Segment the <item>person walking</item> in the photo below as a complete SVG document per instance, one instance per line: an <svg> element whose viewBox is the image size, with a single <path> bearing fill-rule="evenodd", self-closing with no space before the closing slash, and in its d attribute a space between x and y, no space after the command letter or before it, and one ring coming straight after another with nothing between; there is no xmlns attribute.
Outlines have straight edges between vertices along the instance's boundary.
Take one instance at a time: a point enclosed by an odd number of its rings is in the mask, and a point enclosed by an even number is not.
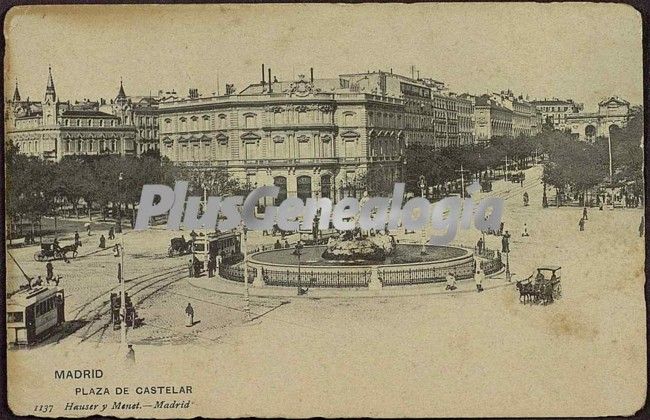
<svg viewBox="0 0 650 420"><path fill-rule="evenodd" d="M99 248L103 248L102 249L106 248L106 239L104 235L102 233L101 237L100 235Z"/></svg>
<svg viewBox="0 0 650 420"><path fill-rule="evenodd" d="M528 231L527 230L527 225L528 224L524 223L524 228L522 233L522 237L528 237L529 235Z"/></svg>
<svg viewBox="0 0 650 420"><path fill-rule="evenodd" d="M186 326L191 328L194 324L194 310L191 304L188 302L187 306L185 310L186 316Z"/></svg>
<svg viewBox="0 0 650 420"><path fill-rule="evenodd" d="M509 253L509 241L510 235L508 231L506 231L504 235L502 237L502 253Z"/></svg>
<svg viewBox="0 0 650 420"><path fill-rule="evenodd" d="M75 245L77 246L81 246L80 236L78 232L79 231L75 231L74 237Z"/></svg>
<svg viewBox="0 0 650 420"><path fill-rule="evenodd" d="M478 242L477 243L477 250L480 256L481 253L482 254L484 246L484 243L482 238L479 238Z"/></svg>
<svg viewBox="0 0 650 420"><path fill-rule="evenodd" d="M210 278L214 277L216 265L216 258L215 256L211 254L209 258L207 266L208 266L208 277Z"/></svg>
<svg viewBox="0 0 650 420"><path fill-rule="evenodd" d="M582 216L584 220L588 220L587 209L585 206L583 209L583 216Z"/></svg>
<svg viewBox="0 0 650 420"><path fill-rule="evenodd" d="M114 240L115 238L115 231L114 227L110 227L108 233L108 239L110 240Z"/></svg>
<svg viewBox="0 0 650 420"><path fill-rule="evenodd" d="M89 236L91 236L91 224L89 223L85 223L84 227L86 228L87 234Z"/></svg>
<svg viewBox="0 0 650 420"><path fill-rule="evenodd" d="M474 278L475 278L475 282L477 290L477 292L481 292L484 290L482 284L485 278L485 273L481 270L480 266L477 266Z"/></svg>
<svg viewBox="0 0 650 420"><path fill-rule="evenodd" d="M584 231L584 228L585 222L584 218L581 218L579 222L579 231Z"/></svg>
<svg viewBox="0 0 650 420"><path fill-rule="evenodd" d="M194 267L193 260L191 257L188 261L188 266L189 276L190 278L194 277Z"/></svg>
<svg viewBox="0 0 650 420"><path fill-rule="evenodd" d="M641 220L639 227L639 236L642 237L643 237L645 228L644 219L644 215L643 217L642 215Z"/></svg>
<svg viewBox="0 0 650 420"><path fill-rule="evenodd" d="M49 260L46 265L46 279L48 282L54 278L53 269L53 265Z"/></svg>

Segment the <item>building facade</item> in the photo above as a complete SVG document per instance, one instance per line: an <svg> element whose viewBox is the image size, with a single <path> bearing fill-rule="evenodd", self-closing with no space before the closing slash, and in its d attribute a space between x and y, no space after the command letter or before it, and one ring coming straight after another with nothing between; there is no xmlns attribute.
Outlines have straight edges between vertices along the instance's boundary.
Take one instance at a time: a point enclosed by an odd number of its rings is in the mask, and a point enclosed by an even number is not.
<svg viewBox="0 0 650 420"><path fill-rule="evenodd" d="M545 124L551 128L564 131L568 129L567 118L581 112L584 108L583 104L579 104L570 99L563 100L555 98L552 99L536 100L530 102L542 113Z"/></svg>
<svg viewBox="0 0 650 420"><path fill-rule="evenodd" d="M475 135L477 142L484 142L488 141L494 137L499 137L504 136L511 137L513 132L513 111L503 106L489 95L476 96L475 103Z"/></svg>
<svg viewBox="0 0 650 420"><path fill-rule="evenodd" d="M475 116L474 101L466 95L461 95L456 98L458 106L458 123L459 141L461 145L466 145L473 144L475 140Z"/></svg>
<svg viewBox="0 0 650 420"><path fill-rule="evenodd" d="M136 154L140 155L149 151L155 151L159 150L160 140L159 134L158 109L159 97L149 96L126 96L122 82L120 82L120 87L116 98L109 103L104 105L99 109L105 112L110 113L118 117L121 124L134 127L136 132L135 147Z"/></svg>
<svg viewBox="0 0 650 420"><path fill-rule="evenodd" d="M402 115L404 100L351 89L344 79L314 81L301 76L298 81L265 83L251 85L238 94L207 97L196 95L187 98L163 100L159 105L161 155L180 164L201 168L219 167L225 169L238 180L251 186L274 185L280 187L279 201L287 196L340 198L351 194L358 195L364 188L365 178L370 170L390 183L401 178L403 149L405 145Z"/></svg>
<svg viewBox="0 0 650 420"><path fill-rule="evenodd" d="M593 141L599 136L609 138L611 130L615 128L621 128L627 124L630 116L630 105L628 101L617 97L611 97L602 101L598 105L598 111L594 113L578 113L567 116L566 121L567 128L570 129L572 134L585 141Z"/></svg>
<svg viewBox="0 0 650 420"><path fill-rule="evenodd" d="M106 154L135 155L135 129L131 126L123 125L115 115L99 111L99 103L86 100L80 103L63 102L58 100L50 68L43 102L35 102L21 99L17 83L12 99L7 102L5 119L6 125L6 139L16 145L21 153L53 161L60 161L64 156L79 154L93 155Z"/></svg>

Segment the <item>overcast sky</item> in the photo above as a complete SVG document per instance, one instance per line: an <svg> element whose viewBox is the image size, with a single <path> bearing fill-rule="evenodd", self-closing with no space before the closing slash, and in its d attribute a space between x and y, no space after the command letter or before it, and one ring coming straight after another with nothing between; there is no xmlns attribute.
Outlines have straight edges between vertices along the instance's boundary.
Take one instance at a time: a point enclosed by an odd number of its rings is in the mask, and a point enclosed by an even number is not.
<svg viewBox="0 0 650 420"><path fill-rule="evenodd" d="M122 76L127 94L138 95L173 89L186 96L189 87L197 87L202 94L216 92L218 83L223 95L225 82L234 83L238 89L261 78L260 65L265 63L281 81L315 68L315 77L335 77L339 74L380 69L410 75L410 65L416 65L421 75L445 82L452 91L478 94L505 89L539 98L550 97L574 98L591 110L602 97L618 95L635 104L643 103L641 18L632 7L612 4L484 4L368 5L127 6L44 6L15 8L8 14L4 29L7 45L5 80L6 96L13 94L14 78L18 78L21 96L42 101L47 78L47 67L51 64L58 96L63 99L114 98Z"/></svg>

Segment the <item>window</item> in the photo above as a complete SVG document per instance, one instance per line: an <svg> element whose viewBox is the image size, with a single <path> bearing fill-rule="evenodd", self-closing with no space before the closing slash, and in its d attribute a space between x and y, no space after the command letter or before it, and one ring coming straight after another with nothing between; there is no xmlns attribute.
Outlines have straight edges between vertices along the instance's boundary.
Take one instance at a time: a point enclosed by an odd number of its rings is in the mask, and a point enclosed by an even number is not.
<svg viewBox="0 0 650 420"><path fill-rule="evenodd" d="M249 129L254 127L255 123L255 115L253 114L247 114L245 115L244 128L245 128Z"/></svg>
<svg viewBox="0 0 650 420"><path fill-rule="evenodd" d="M274 179L274 186L279 187L279 192L277 196L274 201L274 205L279 206L287 197L287 178L282 176L275 176Z"/></svg>
<svg viewBox="0 0 650 420"><path fill-rule="evenodd" d="M225 129L226 127L226 115L222 114L221 113L218 117L218 129Z"/></svg>
<svg viewBox="0 0 650 420"><path fill-rule="evenodd" d="M311 177L307 176L299 176L297 179L297 195L301 200L305 201L306 199L311 197Z"/></svg>
<svg viewBox="0 0 650 420"><path fill-rule="evenodd" d="M22 323L24 318L23 317L23 312L8 312L7 315L7 323Z"/></svg>

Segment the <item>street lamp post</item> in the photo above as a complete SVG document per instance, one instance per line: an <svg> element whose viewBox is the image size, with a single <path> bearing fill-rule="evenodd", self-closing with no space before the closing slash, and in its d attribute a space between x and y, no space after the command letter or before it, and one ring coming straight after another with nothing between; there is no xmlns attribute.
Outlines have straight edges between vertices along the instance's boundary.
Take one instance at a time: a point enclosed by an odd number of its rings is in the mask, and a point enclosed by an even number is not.
<svg viewBox="0 0 650 420"><path fill-rule="evenodd" d="M425 226L422 230L422 245L420 253L421 255L425 255L427 254L426 249L426 223ZM426 183L424 175L420 175L419 180L419 185L421 192L421 197L424 198L425 194ZM427 215L421 215L421 217L427 217Z"/></svg>
<svg viewBox="0 0 650 420"><path fill-rule="evenodd" d="M506 272L505 270L506 279L509 283L511 280L511 275L509 265L509 241L510 235L507 233L505 233L503 239L503 250L506 255Z"/></svg>
<svg viewBox="0 0 650 420"><path fill-rule="evenodd" d="M247 319L249 322L251 319L250 304L250 300L248 280L248 261L247 238L247 234L245 226L244 227L242 223L242 245L244 258L243 262L244 266L244 301L245 299L244 312L246 313Z"/></svg>
<svg viewBox="0 0 650 420"><path fill-rule="evenodd" d="M457 172L460 172L461 176L461 198L464 199L465 197L465 190L464 177L464 173L469 171L464 169L462 163L459 171L458 169Z"/></svg>
<svg viewBox="0 0 650 420"><path fill-rule="evenodd" d="M303 246L301 240L299 240L295 247L295 249L294 254L297 256L298 260L298 293L300 296L301 292L301 258L302 250Z"/></svg>
<svg viewBox="0 0 650 420"><path fill-rule="evenodd" d="M124 265L124 231L120 230L120 294L120 304L121 324L120 328L121 334L121 345L126 349L126 315L125 288ZM118 187L120 199L122 195L123 179L123 173L119 173ZM120 228L121 226L121 208L120 210Z"/></svg>

